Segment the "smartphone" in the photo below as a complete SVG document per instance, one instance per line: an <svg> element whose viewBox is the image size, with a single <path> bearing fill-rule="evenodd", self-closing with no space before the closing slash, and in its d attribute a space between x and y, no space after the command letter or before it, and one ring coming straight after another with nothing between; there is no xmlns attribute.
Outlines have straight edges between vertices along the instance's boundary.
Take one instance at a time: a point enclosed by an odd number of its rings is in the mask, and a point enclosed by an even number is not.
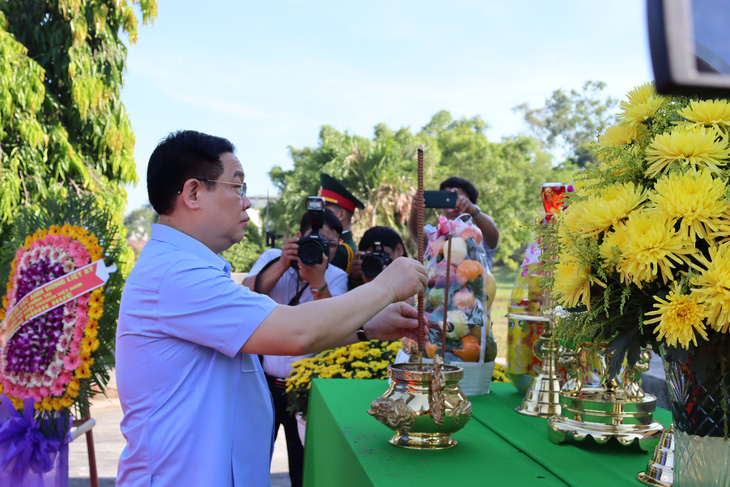
<svg viewBox="0 0 730 487"><path fill-rule="evenodd" d="M430 208L454 208L458 195L457 193L453 193L450 191L424 191L424 199L425 207Z"/></svg>

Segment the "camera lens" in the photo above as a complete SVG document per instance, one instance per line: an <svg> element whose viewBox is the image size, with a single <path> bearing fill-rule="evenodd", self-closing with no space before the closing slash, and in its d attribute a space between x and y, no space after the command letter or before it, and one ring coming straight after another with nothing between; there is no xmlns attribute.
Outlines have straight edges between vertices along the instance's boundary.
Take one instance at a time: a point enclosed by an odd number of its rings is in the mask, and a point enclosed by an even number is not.
<svg viewBox="0 0 730 487"><path fill-rule="evenodd" d="M302 263L309 266L320 264L322 261L323 252L321 244L318 241L310 239L301 239L299 245L298 252L298 256Z"/></svg>
<svg viewBox="0 0 730 487"><path fill-rule="evenodd" d="M369 278L374 278L382 271L385 264L383 260L379 255L375 254L366 254L363 258L361 266L363 275Z"/></svg>

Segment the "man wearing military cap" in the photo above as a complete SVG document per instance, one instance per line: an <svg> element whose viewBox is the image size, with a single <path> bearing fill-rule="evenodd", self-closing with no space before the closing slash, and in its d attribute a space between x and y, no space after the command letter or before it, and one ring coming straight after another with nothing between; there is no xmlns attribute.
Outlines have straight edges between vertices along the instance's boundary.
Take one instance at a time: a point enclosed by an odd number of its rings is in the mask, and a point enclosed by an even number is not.
<svg viewBox="0 0 730 487"><path fill-rule="evenodd" d="M335 213L342 223L343 231L341 237L341 243L337 250L335 255L330 263L344 270L350 275L350 264L355 252L357 252L357 245L353 238L351 227L351 222L355 209L364 209L364 204L342 185L339 181L327 174L321 172L320 177L320 182L321 186L319 195L325 199L325 207L329 209Z"/></svg>

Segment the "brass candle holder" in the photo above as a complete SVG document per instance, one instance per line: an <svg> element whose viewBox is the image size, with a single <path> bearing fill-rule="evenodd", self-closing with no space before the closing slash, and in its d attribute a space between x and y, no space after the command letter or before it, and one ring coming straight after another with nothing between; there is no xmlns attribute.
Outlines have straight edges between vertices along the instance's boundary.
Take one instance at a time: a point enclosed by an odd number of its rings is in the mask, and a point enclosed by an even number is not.
<svg viewBox="0 0 730 487"><path fill-rule="evenodd" d="M548 419L550 441L557 444L564 442L569 436L576 440L582 440L589 436L599 443L606 443L611 437L626 445L637 442L642 450L648 451L656 446L664 429L663 425L653 420L653 413L656 408L656 398L642 391L639 382L641 375L649 369L650 351L644 350L635 366L624 368L619 378L607 379L607 365L610 355L603 353L591 344L584 344L569 355L566 364L569 379L559 393L560 413Z"/></svg>
<svg viewBox="0 0 730 487"><path fill-rule="evenodd" d="M517 413L539 417L549 417L560 413L559 393L561 388L558 377L558 359L559 347L552 338L552 327L549 323L544 332L535 345L535 353L542 361L540 372L532 381L520 406L514 409ZM529 317L534 321L542 321L551 322L547 317ZM520 319L518 314L516 319Z"/></svg>
<svg viewBox="0 0 730 487"><path fill-rule="evenodd" d="M673 424L669 428L665 429L658 444L655 449L654 454L644 471L637 474L637 479L647 485L662 487L671 487L673 483L674 449L674 433Z"/></svg>

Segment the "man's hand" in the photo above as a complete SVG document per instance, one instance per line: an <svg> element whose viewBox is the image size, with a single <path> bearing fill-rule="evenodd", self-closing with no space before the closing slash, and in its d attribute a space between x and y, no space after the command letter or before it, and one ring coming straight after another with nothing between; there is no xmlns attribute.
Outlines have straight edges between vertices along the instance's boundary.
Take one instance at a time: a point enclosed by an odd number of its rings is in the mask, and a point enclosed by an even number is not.
<svg viewBox="0 0 730 487"><path fill-rule="evenodd" d="M300 237L300 233L297 233L297 236L290 239L283 245L280 260L282 264L285 268L291 267L291 262L298 262L298 241Z"/></svg>
<svg viewBox="0 0 730 487"><path fill-rule="evenodd" d="M357 282L370 282L371 279L366 279L362 272L362 258L365 252L361 251L357 251L354 255L350 265L350 279Z"/></svg>
<svg viewBox="0 0 730 487"><path fill-rule="evenodd" d="M417 309L403 302L399 302L390 305L383 310L365 324L363 328L368 339L391 340L399 339L404 336L415 340L418 340L418 313ZM428 332L424 322L424 334Z"/></svg>
<svg viewBox="0 0 730 487"><path fill-rule="evenodd" d="M312 265L305 265L300 261L298 261L300 279L308 283L312 289L317 289L321 287L325 284L325 272L328 266L328 256L322 253L322 261L320 264Z"/></svg>
<svg viewBox="0 0 730 487"><path fill-rule="evenodd" d="M402 301L407 299L420 292L424 292L426 288L428 279L426 271L423 265L415 259L404 257L397 258L378 275L373 282L389 287L395 298L394 301Z"/></svg>

